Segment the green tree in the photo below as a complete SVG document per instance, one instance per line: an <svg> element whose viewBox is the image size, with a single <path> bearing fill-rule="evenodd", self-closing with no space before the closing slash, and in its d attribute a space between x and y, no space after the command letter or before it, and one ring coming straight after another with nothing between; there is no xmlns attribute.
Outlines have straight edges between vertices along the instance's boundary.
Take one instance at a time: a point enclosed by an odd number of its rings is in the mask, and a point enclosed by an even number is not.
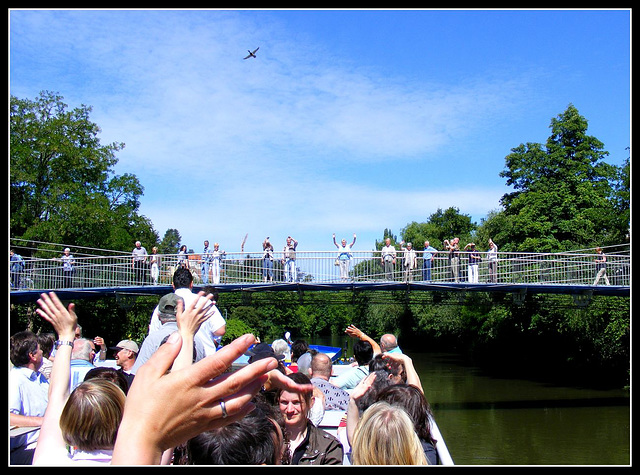
<svg viewBox="0 0 640 475"><path fill-rule="evenodd" d="M450 207L445 210L438 208L436 212L430 215L426 223L411 222L406 227L401 230L401 236L405 242L412 242L414 249L424 249L424 241L428 240L433 247L442 248L442 244L445 239L450 239L454 237L459 237L463 245L471 240L477 225L471 221L471 217L461 213L457 207Z"/></svg>
<svg viewBox="0 0 640 475"><path fill-rule="evenodd" d="M619 169L617 179L614 185L614 207L616 211L615 216L616 222L608 241L614 243L621 243L629 240L630 222L630 158L628 157L625 161L624 165Z"/></svg>
<svg viewBox="0 0 640 475"><path fill-rule="evenodd" d="M182 239L178 230L173 228L166 231L163 238L158 247L158 254L174 254L178 253L181 240Z"/></svg>
<svg viewBox="0 0 640 475"><path fill-rule="evenodd" d="M386 245L385 242L388 237L391 241L391 245L396 246L396 248L399 241L397 240L397 236L392 233L391 229L385 228L383 233L383 237L381 241L376 240L375 243L375 249L379 251Z"/></svg>
<svg viewBox="0 0 640 475"><path fill-rule="evenodd" d="M501 250L553 252L603 244L603 236L617 236L618 221L616 217L614 184L619 175L617 167L604 163L603 159L609 154L599 140L587 134L587 121L572 104L565 111L550 122L551 134L544 145L536 143L519 144L506 158L506 168L500 174L514 190L501 198L505 219L500 222L500 229L496 229L493 239L502 245Z"/></svg>
<svg viewBox="0 0 640 475"><path fill-rule="evenodd" d="M101 144L98 135L101 129L89 119L91 107L83 106L70 110L59 95L44 90L35 100L21 99L11 96L10 103L10 233L12 237L119 250L130 250L137 239L156 242L157 236L149 220L138 213L143 188L136 177L130 174L118 176L112 172L117 160L115 154L124 148L124 143Z"/></svg>

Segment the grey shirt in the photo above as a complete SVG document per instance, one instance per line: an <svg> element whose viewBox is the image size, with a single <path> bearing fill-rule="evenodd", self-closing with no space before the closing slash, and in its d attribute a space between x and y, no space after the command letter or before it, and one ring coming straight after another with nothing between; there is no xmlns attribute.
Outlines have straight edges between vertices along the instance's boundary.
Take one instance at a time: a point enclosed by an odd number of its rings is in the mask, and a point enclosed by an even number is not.
<svg viewBox="0 0 640 475"><path fill-rule="evenodd" d="M143 342L135 363L130 371L132 374L136 374L137 370L154 354L166 338L173 333L179 330L176 321L165 323L157 330L150 333ZM204 357L204 351L201 345L194 339L195 351L194 360L198 361Z"/></svg>

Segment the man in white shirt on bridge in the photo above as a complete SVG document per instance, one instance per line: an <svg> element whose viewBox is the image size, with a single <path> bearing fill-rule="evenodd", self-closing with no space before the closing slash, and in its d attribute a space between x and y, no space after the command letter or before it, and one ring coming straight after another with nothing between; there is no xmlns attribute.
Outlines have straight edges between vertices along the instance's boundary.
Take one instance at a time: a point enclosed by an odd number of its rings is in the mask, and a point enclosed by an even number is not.
<svg viewBox="0 0 640 475"><path fill-rule="evenodd" d="M396 251L395 247L391 243L391 238L386 238L385 242L385 246L381 250L381 263L384 269L385 278L388 280L393 280L394 268L396 261Z"/></svg>

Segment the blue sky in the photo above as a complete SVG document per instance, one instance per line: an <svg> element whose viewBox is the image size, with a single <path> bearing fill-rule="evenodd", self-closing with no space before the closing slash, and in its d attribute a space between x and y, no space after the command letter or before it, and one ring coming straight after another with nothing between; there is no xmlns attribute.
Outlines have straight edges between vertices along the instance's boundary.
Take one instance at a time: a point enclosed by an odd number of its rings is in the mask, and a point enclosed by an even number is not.
<svg viewBox="0 0 640 475"><path fill-rule="evenodd" d="M10 94L33 100L43 89L59 93L71 109L85 103L93 108L90 119L101 127L101 143L125 142L115 172L136 174L145 189L140 212L150 219L161 238L168 228L177 228L187 246L199 252L205 238L229 252L239 251L242 238L248 232L246 251L257 251L267 235L279 251L289 234L299 241L299 250L332 250L332 234L349 239L357 232L356 250L372 250L386 227L398 235L410 221L425 222L434 211L454 206L477 222L499 207L500 196L509 191L499 174L511 149L522 143L547 141L550 122L572 103L589 122L588 133L602 141L610 155L605 161L620 166L629 155L630 137L630 10L60 10L13 10L9 12L10 42ZM248 49L258 48L257 58L242 60Z"/></svg>

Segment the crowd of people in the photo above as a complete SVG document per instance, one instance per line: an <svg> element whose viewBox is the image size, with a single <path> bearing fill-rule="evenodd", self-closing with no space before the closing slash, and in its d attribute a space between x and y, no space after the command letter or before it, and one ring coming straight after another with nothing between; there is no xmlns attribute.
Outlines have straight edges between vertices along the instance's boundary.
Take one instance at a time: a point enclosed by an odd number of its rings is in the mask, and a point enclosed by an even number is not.
<svg viewBox="0 0 640 475"><path fill-rule="evenodd" d="M386 280L395 280L397 259L401 260L401 271L403 282L414 281L415 274L419 269L423 281L431 281L433 262L439 251L426 240L422 251L416 250L411 242L400 241L400 251L391 242L391 238L386 238L385 243L380 252L380 263ZM464 252L468 257L468 278L471 283L478 283L478 265L485 258L488 262L489 282L497 283L497 247L493 241L489 239L489 248L484 258L476 248L474 243L469 243L460 251L458 237L443 241L448 256L451 278L456 282L460 282L460 253ZM215 242L212 250L209 246L209 240L204 240L204 247L199 260L202 283L207 285L211 277L213 284L220 284L222 262L226 256L226 252L219 249L219 244ZM146 283L144 266L149 265L152 284L158 284L160 258L157 254L157 248L154 247L150 256L138 240L132 252L132 267L135 273L136 282ZM339 269L341 281L345 282L349 280L352 252L357 237L354 232L352 242L348 244L346 238L337 243L335 232L332 237L338 253L334 263ZM283 249L281 261L285 282L297 282L296 251L299 242L288 235ZM275 250L268 236L262 243L262 277L264 282L272 282L274 278L274 268ZM183 244L177 256L177 267L187 266L187 247ZM419 258L423 263L419 268Z"/></svg>
<svg viewBox="0 0 640 475"><path fill-rule="evenodd" d="M422 281L431 282L435 258L440 252L425 240L422 250L416 250L411 242L400 241L400 249L393 245L390 238L386 238L384 245L380 251L379 263L385 280L394 281L398 276L405 282L412 282L419 274ZM498 247L490 238L488 242L488 250L482 253L472 241L460 249L460 239L456 237L442 242L447 256L448 273L450 280L458 284L461 280L461 259L466 258L467 264L467 278L469 283L479 283L479 266L482 261L487 262L487 283L498 283ZM162 262L167 256L158 254L158 248L154 246L150 254L138 240L131 254L131 271L135 282L140 285L149 284L160 284L163 265L172 272L174 268L186 267L195 270L189 264L189 254L186 245L182 245L178 253L168 262ZM209 241L205 239L202 253L197 257L198 277L203 285L220 285L223 270L223 263L227 254L216 241L211 248ZM281 253L282 279L287 282L296 282L298 278L298 270L296 260L297 240L288 235ZM338 251L335 261L342 282L349 282L352 257L352 250L356 242L355 232L352 243L343 238L338 244L335 233L332 240ZM75 287L76 262L69 248L65 248L62 255L54 260L61 263L61 281L54 287L59 288L70 288ZM276 257L273 245L268 236L262 243L261 269L263 282L274 282L274 264ZM10 253L10 275L11 289L22 289L25 260L12 249ZM593 285L598 285L601 279L606 285L610 285L607 273L607 257L599 246L594 260L596 274ZM244 253L244 240L241 248ZM398 261L400 270L395 267Z"/></svg>
<svg viewBox="0 0 640 475"><path fill-rule="evenodd" d="M220 340L226 325L215 304L214 295L203 291L194 294L189 269L179 267L174 274L174 291L161 297L149 320L149 332L141 345L126 339L109 348L102 337L83 338L73 302L65 306L54 292L42 293L35 313L52 326L53 333L38 335L26 330L10 336L9 406L11 431L10 464L15 465L91 465L96 464L157 465L247 465L268 464L318 465L412 465L437 463L436 442L430 435L430 409L411 358L400 350L394 335L386 334L377 341L352 325L345 332L354 339L354 363L335 377L330 356L312 349L304 340L290 341L288 335L269 344L247 334L222 347ZM334 435L319 427L327 411L340 411L343 416ZM116 367L104 366L107 350L112 351ZM231 366L242 357L248 357L248 364L238 368Z"/></svg>

